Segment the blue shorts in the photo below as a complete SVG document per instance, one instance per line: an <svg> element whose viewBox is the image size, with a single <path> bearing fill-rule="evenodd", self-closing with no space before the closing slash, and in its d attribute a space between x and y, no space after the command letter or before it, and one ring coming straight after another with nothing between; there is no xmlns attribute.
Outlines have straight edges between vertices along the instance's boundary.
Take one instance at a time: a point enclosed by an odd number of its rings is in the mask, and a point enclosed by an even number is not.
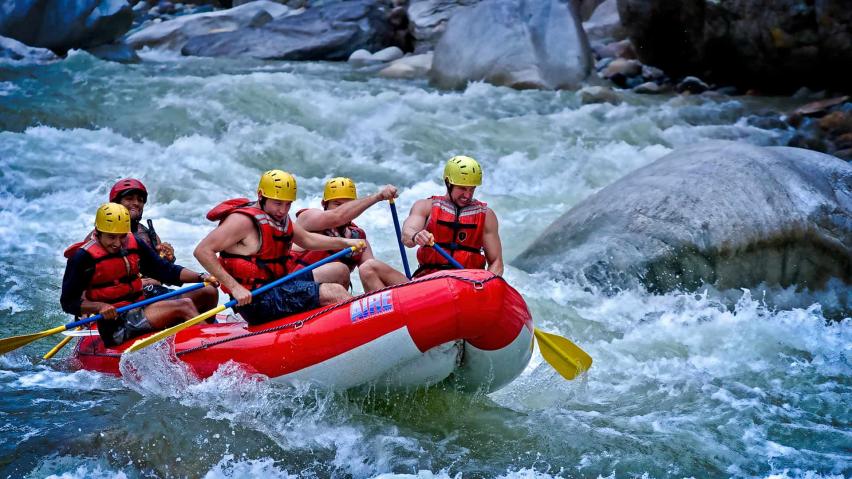
<svg viewBox="0 0 852 479"><path fill-rule="evenodd" d="M308 272L297 279L289 281L253 298L249 305L234 308L250 325L260 324L319 307L319 284L313 281L312 272Z"/></svg>

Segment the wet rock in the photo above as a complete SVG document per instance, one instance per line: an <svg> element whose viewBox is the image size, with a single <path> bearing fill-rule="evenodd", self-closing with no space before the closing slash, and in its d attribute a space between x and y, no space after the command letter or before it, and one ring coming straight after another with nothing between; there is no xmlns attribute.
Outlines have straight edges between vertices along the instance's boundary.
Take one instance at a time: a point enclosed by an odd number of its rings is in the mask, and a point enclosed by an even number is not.
<svg viewBox="0 0 852 479"><path fill-rule="evenodd" d="M606 0L597 7L594 12L588 20L583 22L583 27L591 42L599 42L624 39L626 33L621 24L618 12L616 0Z"/></svg>
<svg viewBox="0 0 852 479"><path fill-rule="evenodd" d="M616 85L623 88L631 88L642 83L642 78L637 76L641 73L642 64L635 60L628 60L620 58L616 58L605 67L600 73L602 77L608 79Z"/></svg>
<svg viewBox="0 0 852 479"><path fill-rule="evenodd" d="M351 54L347 62L356 66L361 66L382 63L387 63L402 58L404 54L400 48L392 46L371 54L369 51L362 49L356 51Z"/></svg>
<svg viewBox="0 0 852 479"><path fill-rule="evenodd" d="M72 2L57 0L6 0L0 6L0 35L12 38L31 46L46 48L62 54L73 48L85 48L113 42L127 31L132 24L133 16L130 6L125 0L77 0Z"/></svg>
<svg viewBox="0 0 852 479"><path fill-rule="evenodd" d="M402 58L404 55L403 51L398 47L394 46L391 46L374 53L371 58L384 63L393 61Z"/></svg>
<svg viewBox="0 0 852 479"><path fill-rule="evenodd" d="M679 149L602 189L561 216L525 251L511 264L529 271L542 271L555 278L573 277L607 288L630 287L642 283L654 291L697 288L706 282L720 288L751 287L761 283L817 288L833 277L852 283L852 165L832 156L792 147L760 147L728 141L714 141Z"/></svg>
<svg viewBox="0 0 852 479"><path fill-rule="evenodd" d="M614 58L610 57L611 58L602 58L596 61L595 64L595 69L600 72L601 71L607 67L613 60L614 62Z"/></svg>
<svg viewBox="0 0 852 479"><path fill-rule="evenodd" d="M585 22L589 20L593 15L600 5L607 0L578 0L578 12L582 21Z"/></svg>
<svg viewBox="0 0 852 479"><path fill-rule="evenodd" d="M436 48L431 75L432 83L443 88L461 88L471 81L483 80L490 83L522 89L529 88L550 89L577 88L590 73L592 64L587 40L572 5L558 0L490 0L462 10L453 16ZM493 47L500 44L499 50Z"/></svg>
<svg viewBox="0 0 852 479"><path fill-rule="evenodd" d="M641 70L641 76L645 79L650 81L659 80L666 76L662 69L647 65L642 65Z"/></svg>
<svg viewBox="0 0 852 479"><path fill-rule="evenodd" d="M415 47L415 39L411 31L411 24L405 7L398 6L393 8L388 16L387 22L391 31L391 43L395 46L399 47L403 52L413 52Z"/></svg>
<svg viewBox="0 0 852 479"><path fill-rule="evenodd" d="M844 111L834 111L819 119L818 124L819 128L829 134L836 135L840 135L848 132L852 132L852 113Z"/></svg>
<svg viewBox="0 0 852 479"><path fill-rule="evenodd" d="M635 60L629 60L621 58L616 58L603 69L602 76L609 79L617 75L625 77L630 77L639 75L642 71L642 64Z"/></svg>
<svg viewBox="0 0 852 479"><path fill-rule="evenodd" d="M833 98L811 102L800 107L793 111L791 115L812 116L823 114L833 107L841 104L849 100L849 96L842 96Z"/></svg>
<svg viewBox="0 0 852 479"><path fill-rule="evenodd" d="M658 94L663 93L669 91L669 88L663 86L651 81L636 85L631 91L642 94Z"/></svg>
<svg viewBox="0 0 852 479"><path fill-rule="evenodd" d="M834 153L837 157L846 161L852 161L852 148L848 148L848 149L839 150Z"/></svg>
<svg viewBox="0 0 852 479"><path fill-rule="evenodd" d="M661 68L673 77L701 74L714 83L733 84L744 88L757 87L767 92L793 91L803 85L827 87L848 91L852 86L848 75L839 74L838 66L852 64L852 11L847 0L780 0L769 2L762 0L712 1L704 0L617 0L621 21L637 49L641 61Z"/></svg>
<svg viewBox="0 0 852 479"><path fill-rule="evenodd" d="M414 52L423 53L434 49L446 28L447 23L454 14L463 8L478 4L482 0L411 0L407 8L407 15L410 22L410 27L415 43Z"/></svg>
<svg viewBox="0 0 852 479"><path fill-rule="evenodd" d="M281 16L259 27L248 27L226 32L217 32L190 38L181 51L184 55L226 57L237 57L274 60L315 60L346 61L355 50L362 49L376 51L389 46L392 40L392 33L386 20L388 12L384 4L368 0L351 0L346 2L328 3L310 7L299 15Z"/></svg>
<svg viewBox="0 0 852 479"><path fill-rule="evenodd" d="M359 49L352 53L348 59L347 62L356 66L361 66L379 62L374 59L372 54L368 51L364 49Z"/></svg>
<svg viewBox="0 0 852 479"><path fill-rule="evenodd" d="M259 26L276 18L287 14L292 11L287 7L272 1L259 0L226 10L181 16L171 20L154 24L131 35L127 39L127 43L137 49L144 47L166 49L179 52L190 39L215 32L233 31L254 26Z"/></svg>
<svg viewBox="0 0 852 479"><path fill-rule="evenodd" d="M426 77L431 69L434 54L430 52L425 54L411 55L404 57L393 62L388 66L379 72L380 76L388 78L415 78Z"/></svg>
<svg viewBox="0 0 852 479"><path fill-rule="evenodd" d="M117 42L117 43L102 45L86 50L91 54L103 60L111 61L121 63L136 63L140 61L139 57L136 53L134 49L124 42Z"/></svg>
<svg viewBox="0 0 852 479"><path fill-rule="evenodd" d="M0 36L0 63L4 60L25 63L44 63L54 61L60 59L52 51L42 48L31 47L11 38Z"/></svg>
<svg viewBox="0 0 852 479"><path fill-rule="evenodd" d="M731 96L737 96L741 94L741 90L734 86L725 86L714 89L715 91L722 95Z"/></svg>
<svg viewBox="0 0 852 479"><path fill-rule="evenodd" d="M710 89L710 87L700 79L696 77L692 76L688 76L683 79L677 84L676 89L679 93L683 93L687 92L693 94L697 94L702 93Z"/></svg>
<svg viewBox="0 0 852 479"><path fill-rule="evenodd" d="M595 45L595 54L601 58L615 58L636 59L637 57L634 47L629 39L625 39L600 46L601 45Z"/></svg>
<svg viewBox="0 0 852 479"><path fill-rule="evenodd" d="M582 104L587 104L608 103L616 105L622 103L621 98L611 88L599 86L586 86L579 90L577 93L579 99Z"/></svg>

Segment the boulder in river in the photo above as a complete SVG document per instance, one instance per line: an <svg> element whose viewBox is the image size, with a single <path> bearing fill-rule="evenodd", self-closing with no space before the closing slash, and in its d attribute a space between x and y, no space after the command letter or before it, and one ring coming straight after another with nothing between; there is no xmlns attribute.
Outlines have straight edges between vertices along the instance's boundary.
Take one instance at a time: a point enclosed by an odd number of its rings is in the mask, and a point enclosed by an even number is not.
<svg viewBox="0 0 852 479"><path fill-rule="evenodd" d="M458 11L464 7L474 5L482 0L411 0L407 8L407 12L410 23L410 28L414 37L416 53L432 51L443 33L450 18Z"/></svg>
<svg viewBox="0 0 852 479"><path fill-rule="evenodd" d="M276 60L317 60L346 61L355 50L377 51L391 45L393 34L387 19L389 13L386 5L370 0L351 0L346 2L330 3L310 7L298 15L279 17L261 26L251 26L225 32L216 32L191 38L182 49L182 54L195 56L236 57Z"/></svg>
<svg viewBox="0 0 852 479"><path fill-rule="evenodd" d="M461 10L452 17L435 50L431 74L432 83L443 88L463 88L469 81L482 81L515 88L562 89L579 88L591 71L592 62L588 43L573 3L556 0L489 0Z"/></svg>
<svg viewBox="0 0 852 479"><path fill-rule="evenodd" d="M278 3L268 0L258 0L226 10L181 16L164 22L153 24L127 37L127 43L136 48L148 47L172 50L179 53L188 40L194 37L217 32L228 32L253 26L258 27L276 18L289 13L291 9Z"/></svg>
<svg viewBox="0 0 852 479"><path fill-rule="evenodd" d="M544 270L556 277L572 277L608 288L631 287L643 283L652 290L694 289L706 283L721 288L751 287L762 283L785 286L822 287L830 277L852 283L852 165L837 158L813 151L788 147L762 147L727 141L713 141L679 149L613 183L572 208L555 221L512 264L528 271Z"/></svg>
<svg viewBox="0 0 852 479"><path fill-rule="evenodd" d="M777 0L768 2L764 0L713 1L709 0L617 0L622 25L636 47L641 62L662 68L671 76L698 75L712 82L758 88L763 91L792 91L803 85L849 91L852 86L849 75L841 65L852 65L852 9L848 0Z"/></svg>
<svg viewBox="0 0 852 479"><path fill-rule="evenodd" d="M0 35L10 37L31 46L46 48L62 54L73 48L86 48L114 42L128 30L132 23L132 11L130 5L124 0L76 0L72 1L52 0L5 0L0 3Z"/></svg>
<svg viewBox="0 0 852 479"><path fill-rule="evenodd" d="M0 61L5 60L10 60L15 62L30 63L41 63L53 61L59 59L52 51L42 48L31 47L11 38L0 36Z"/></svg>

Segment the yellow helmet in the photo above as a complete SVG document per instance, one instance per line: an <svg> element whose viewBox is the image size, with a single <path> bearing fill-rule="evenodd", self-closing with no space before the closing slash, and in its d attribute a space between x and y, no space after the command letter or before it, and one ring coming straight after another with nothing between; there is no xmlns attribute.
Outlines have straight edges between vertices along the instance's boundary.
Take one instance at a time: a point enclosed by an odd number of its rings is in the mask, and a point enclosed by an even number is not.
<svg viewBox="0 0 852 479"><path fill-rule="evenodd" d="M357 199L357 192L355 183L351 179L343 177L337 177L327 181L324 188L323 201L328 201L338 199Z"/></svg>
<svg viewBox="0 0 852 479"><path fill-rule="evenodd" d="M95 219L95 229L100 232L114 234L123 234L130 233L131 229L130 213L126 207L120 204L114 203L105 203L98 208Z"/></svg>
<svg viewBox="0 0 852 479"><path fill-rule="evenodd" d="M287 201L292 201L296 200L297 190L296 180L294 176L281 170L269 170L262 175L258 187L259 194L263 197L276 200Z"/></svg>
<svg viewBox="0 0 852 479"><path fill-rule="evenodd" d="M445 167L443 176L445 181L452 185L459 186L480 186L482 183L482 170L477 161L470 157L466 156L455 156L449 159Z"/></svg>

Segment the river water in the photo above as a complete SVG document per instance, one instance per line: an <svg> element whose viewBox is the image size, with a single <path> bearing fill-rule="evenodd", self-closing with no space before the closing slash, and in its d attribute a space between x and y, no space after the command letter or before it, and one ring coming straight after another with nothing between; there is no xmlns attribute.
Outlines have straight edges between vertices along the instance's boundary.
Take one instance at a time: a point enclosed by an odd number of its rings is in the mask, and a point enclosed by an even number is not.
<svg viewBox="0 0 852 479"><path fill-rule="evenodd" d="M510 262L558 215L604 186L676 148L705 139L733 139L760 145L785 144L789 134L776 119L786 100L740 97L625 96L625 103L582 105L574 92L517 91L477 83L460 92L438 92L422 81L388 81L335 64L241 62L205 59L173 60L150 53L141 65L118 65L73 52L67 60L47 66L0 66L0 333L3 337L43 330L70 321L58 307L64 248L88 232L94 212L117 177L141 177L152 192L146 211L162 237L175 245L179 263L197 268L191 249L212 227L203 214L221 199L252 194L260 171L276 167L295 172L300 183L297 207L318 206L324 178L351 175L365 194L388 182L401 187L400 207L405 212L416 199L440 192L442 163L452 154L469 154L482 162L486 182L477 194L497 211L507 262L506 278L525 296L539 327L571 338L595 358L593 369L581 379L566 383L536 353L519 380L491 395L464 395L442 385L408 394L320 391L309 387L274 385L229 367L201 383L153 354L141 379L129 381L72 369L62 360L39 359L59 338L44 339L0 358L0 477L220 477L617 478L719 477L830 478L852 477L852 380L850 320L827 315L846 291L838 284L825 291L753 290L652 295L635 289L608 296L588 287L514 269ZM361 217L379 258L400 266L390 213L378 204Z"/></svg>

